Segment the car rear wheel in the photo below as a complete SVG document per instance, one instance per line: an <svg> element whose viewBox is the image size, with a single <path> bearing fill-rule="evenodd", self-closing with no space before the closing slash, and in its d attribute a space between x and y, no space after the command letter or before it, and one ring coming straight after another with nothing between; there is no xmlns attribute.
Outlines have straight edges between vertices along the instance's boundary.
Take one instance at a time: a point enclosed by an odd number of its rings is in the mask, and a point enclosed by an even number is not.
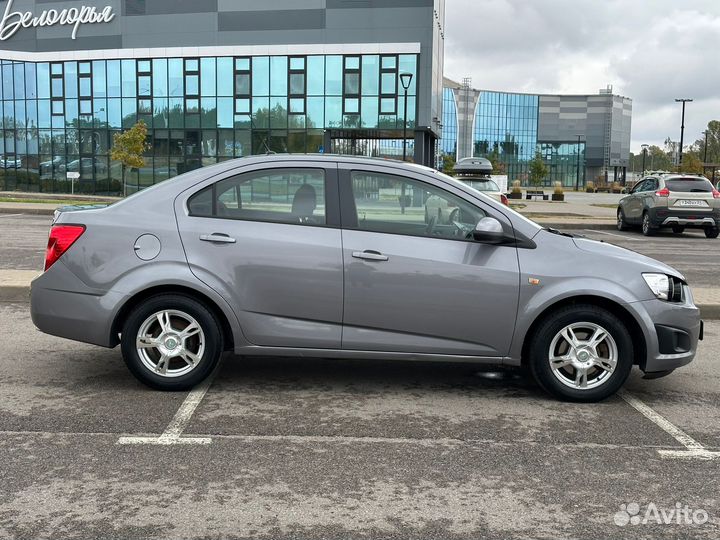
<svg viewBox="0 0 720 540"><path fill-rule="evenodd" d="M183 295L165 294L152 297L133 309L122 326L121 347L125 363L136 378L150 387L161 390L186 390L198 384L208 376L217 364L223 352L221 327L214 315L201 303L194 299Z"/></svg>
<svg viewBox="0 0 720 540"><path fill-rule="evenodd" d="M620 231L625 231L629 229L629 225L628 227L625 217L624 212L620 207L617 212L617 229Z"/></svg>
<svg viewBox="0 0 720 540"><path fill-rule="evenodd" d="M642 231L643 235L648 236L653 236L656 232L656 228L652 225L649 214L645 212L642 218Z"/></svg>
<svg viewBox="0 0 720 540"><path fill-rule="evenodd" d="M707 238L713 238L711 239L717 238L720 232L720 228L716 227L709 227L704 229L705 234Z"/></svg>
<svg viewBox="0 0 720 540"><path fill-rule="evenodd" d="M674 234L682 234L685 230L685 228L686 227L677 225L672 227L672 230Z"/></svg>
<svg viewBox="0 0 720 540"><path fill-rule="evenodd" d="M623 322L608 310L592 305L573 305L561 309L553 313L540 323L530 342L528 362L534 378L544 390L560 399L579 402L597 402L614 394L625 382L633 366L633 346L631 338Z"/></svg>

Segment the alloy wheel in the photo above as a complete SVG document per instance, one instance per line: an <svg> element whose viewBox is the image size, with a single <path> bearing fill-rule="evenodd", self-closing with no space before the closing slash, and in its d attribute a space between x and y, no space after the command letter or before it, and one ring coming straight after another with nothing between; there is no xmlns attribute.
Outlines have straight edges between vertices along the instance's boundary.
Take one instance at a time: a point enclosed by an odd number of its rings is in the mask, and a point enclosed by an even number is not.
<svg viewBox="0 0 720 540"><path fill-rule="evenodd" d="M596 323L586 322L580 322L567 325L557 333L550 344L548 360L553 374L561 383L573 389L584 390L598 387L606 383L611 377L617 365L618 357L618 349L615 341L610 333L604 328Z"/></svg>
<svg viewBox="0 0 720 540"><path fill-rule="evenodd" d="M143 365L151 372L164 377L179 377L192 371L201 362L205 349L205 336L202 328L195 318L180 310L162 310L151 315L141 324L136 336L136 346L138 355Z"/></svg>

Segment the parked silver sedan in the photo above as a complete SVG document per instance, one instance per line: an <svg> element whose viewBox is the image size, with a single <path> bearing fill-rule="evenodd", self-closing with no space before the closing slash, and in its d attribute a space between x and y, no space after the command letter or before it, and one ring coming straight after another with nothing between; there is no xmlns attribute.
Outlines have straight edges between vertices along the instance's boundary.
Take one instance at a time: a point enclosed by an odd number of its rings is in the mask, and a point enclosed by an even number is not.
<svg viewBox="0 0 720 540"><path fill-rule="evenodd" d="M597 402L620 388L635 364L650 377L662 376L692 361L703 329L699 313L683 275L667 265L624 249L541 227L458 181L426 167L354 157L269 155L229 161L180 175L107 207L60 212L50 230L44 273L32 282L31 309L34 324L44 332L106 347L121 345L123 357L134 376L155 389L186 390L206 378L216 366L224 349L247 355L477 362L526 367L544 389L562 399ZM425 222L424 200L440 197L459 210L451 223Z"/></svg>

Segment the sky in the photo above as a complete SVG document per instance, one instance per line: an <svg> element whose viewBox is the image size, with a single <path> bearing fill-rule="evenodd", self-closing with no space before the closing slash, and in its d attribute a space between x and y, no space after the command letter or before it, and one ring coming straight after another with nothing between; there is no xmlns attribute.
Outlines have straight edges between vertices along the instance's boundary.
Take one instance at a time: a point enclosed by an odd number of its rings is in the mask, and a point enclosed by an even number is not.
<svg viewBox="0 0 720 540"><path fill-rule="evenodd" d="M686 106L684 145L699 139L709 120L720 119L720 0L446 0L445 41L445 76L457 81L471 76L473 88L534 93L566 93L593 94L610 84L614 93L633 98L631 151L637 153L643 143L661 146L668 136L677 142L680 138L681 106L674 98L693 98Z"/></svg>

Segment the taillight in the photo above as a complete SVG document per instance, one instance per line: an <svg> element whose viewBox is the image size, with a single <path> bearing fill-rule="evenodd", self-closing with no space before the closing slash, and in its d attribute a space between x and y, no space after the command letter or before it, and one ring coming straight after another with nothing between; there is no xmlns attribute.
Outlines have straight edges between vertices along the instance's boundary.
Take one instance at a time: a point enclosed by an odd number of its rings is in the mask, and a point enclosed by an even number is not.
<svg viewBox="0 0 720 540"><path fill-rule="evenodd" d="M85 225L64 225L60 224L51 226L45 258L44 270L47 271L73 244L85 231Z"/></svg>
<svg viewBox="0 0 720 540"><path fill-rule="evenodd" d="M670 192L668 188L666 187L664 188L659 190L655 192L655 195L661 197L669 197Z"/></svg>
<svg viewBox="0 0 720 540"><path fill-rule="evenodd" d="M720 199L720 191L716 190L718 189L713 189L712 194L714 199Z"/></svg>
<svg viewBox="0 0 720 540"><path fill-rule="evenodd" d="M506 195L504 194L502 194L500 195L501 203L507 206L509 206L509 201Z"/></svg>

